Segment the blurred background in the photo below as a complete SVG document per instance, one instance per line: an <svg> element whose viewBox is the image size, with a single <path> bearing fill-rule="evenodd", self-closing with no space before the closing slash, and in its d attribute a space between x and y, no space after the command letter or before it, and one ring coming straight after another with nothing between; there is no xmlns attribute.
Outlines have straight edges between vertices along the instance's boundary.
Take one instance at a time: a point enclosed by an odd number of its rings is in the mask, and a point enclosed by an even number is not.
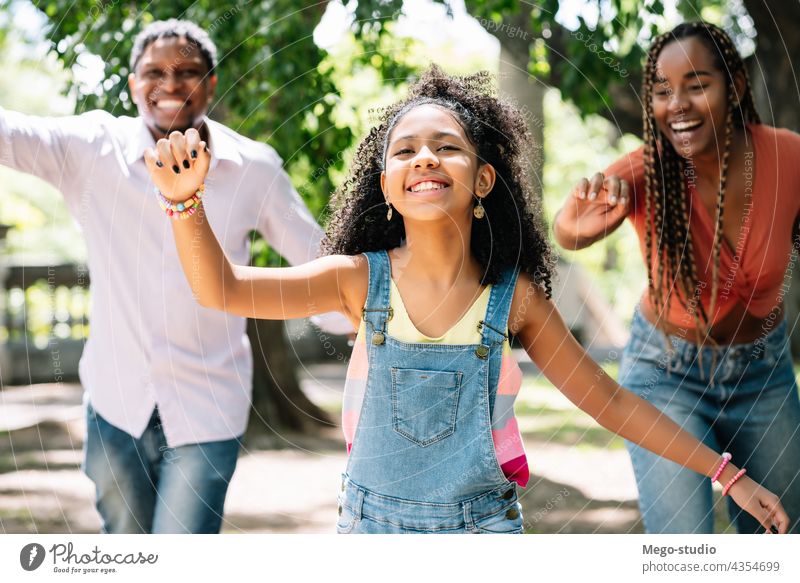
<svg viewBox="0 0 800 583"><path fill-rule="evenodd" d="M800 36L783 30L800 20L797 2L653 0L432 1L418 0L183 2L146 3L117 0L0 1L0 107L42 116L60 116L101 108L118 115L136 115L125 85L133 36L149 21L174 17L190 19L206 29L220 49L219 85L210 116L247 136L267 142L279 152L296 187L323 226L327 220L329 195L342 179L356 144L370 126L373 111L399 98L418 72L433 62L458 75L486 69L498 74L500 94L521 107L538 147L531 163L549 224L576 180L602 170L622 154L638 147L642 130L640 92L642 58L651 38L685 20L706 19L727 29L746 58L763 121L797 131L800 124L796 67L789 56L800 51ZM0 532L95 532L99 528L91 483L80 471L83 422L77 366L83 343L91 328L89 276L85 268L86 248L58 192L49 184L0 166ZM253 408L246 443L228 495L224 532L334 532L335 490L346 458L337 419L349 350L346 338L332 338L305 322L249 322L248 330L256 355ZM533 477L521 496L528 533L641 532L634 479L623 443L572 406L518 350L526 380L517 407ZM561 252L554 297L575 335L613 376L628 324L646 281L634 231L626 224L610 237L579 253ZM257 265L281 265L281 259L254 233L252 262ZM792 324L797 318L797 285L786 298ZM718 529L726 529L728 519L720 512Z"/></svg>

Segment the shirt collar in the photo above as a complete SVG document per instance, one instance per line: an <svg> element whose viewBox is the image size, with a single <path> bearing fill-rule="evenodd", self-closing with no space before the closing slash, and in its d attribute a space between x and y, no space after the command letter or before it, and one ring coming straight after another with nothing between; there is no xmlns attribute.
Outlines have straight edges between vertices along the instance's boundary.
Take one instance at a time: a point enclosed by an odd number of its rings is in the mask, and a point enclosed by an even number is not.
<svg viewBox="0 0 800 583"><path fill-rule="evenodd" d="M212 154L210 169L214 169L220 160L228 160L238 165L243 162L235 140L229 135L224 126L204 116L204 122L209 132L209 141L208 146ZM141 117L136 117L137 123L128 140L126 158L128 165L132 165L142 159L147 148L155 147L155 140Z"/></svg>

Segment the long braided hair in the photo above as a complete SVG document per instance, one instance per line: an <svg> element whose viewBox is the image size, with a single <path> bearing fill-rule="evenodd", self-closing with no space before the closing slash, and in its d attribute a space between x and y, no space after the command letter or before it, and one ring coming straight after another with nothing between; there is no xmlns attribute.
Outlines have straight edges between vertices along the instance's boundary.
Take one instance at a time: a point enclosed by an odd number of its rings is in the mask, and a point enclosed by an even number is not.
<svg viewBox="0 0 800 583"><path fill-rule="evenodd" d="M697 333L708 336L713 320L718 295L720 254L723 237L723 220L725 192L732 135L735 126L742 127L747 123L761 123L755 107L746 68L730 37L721 29L709 23L700 21L680 24L671 31L657 37L649 48L644 72L642 93L645 105L643 113L645 180L645 241L649 295L657 316L669 314L673 293L694 318ZM652 102L653 91L658 79L656 63L663 48L671 42L692 37L700 39L711 53L716 66L726 77L727 108L725 122L725 137L717 199L713 251L713 266L710 307L707 311L699 299L698 273L689 221L687 198L687 179L693 172L691 161L681 156L656 125ZM744 75L745 87L737 105L734 80L738 74ZM654 257L657 263L656 274L653 269Z"/></svg>
<svg viewBox="0 0 800 583"><path fill-rule="evenodd" d="M481 200L486 214L483 219L473 221L470 246L472 254L482 267L482 285L498 283L505 267L516 267L528 274L533 282L544 290L547 298L552 296L551 282L555 259L543 221L540 201L533 193L533 184L526 162L531 159L533 142L521 111L497 97L494 78L486 71L463 77L448 75L434 65L427 70L410 88L406 98L383 110L377 123L358 146L347 177L332 198L333 211L322 250L328 254L354 255L369 251L387 250L400 246L405 238L404 221L397 211L388 221L384 197L380 185L380 176L384 166L385 148L389 134L405 113L420 105L433 104L452 113L476 148L479 163L490 163L496 170L495 186L489 195Z"/></svg>

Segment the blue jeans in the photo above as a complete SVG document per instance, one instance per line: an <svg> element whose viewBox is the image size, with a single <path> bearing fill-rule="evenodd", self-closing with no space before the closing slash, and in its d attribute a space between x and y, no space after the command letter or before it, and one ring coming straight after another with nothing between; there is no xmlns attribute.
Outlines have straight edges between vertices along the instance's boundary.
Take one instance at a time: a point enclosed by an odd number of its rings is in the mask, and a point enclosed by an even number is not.
<svg viewBox="0 0 800 583"><path fill-rule="evenodd" d="M168 447L156 408L143 435L138 439L110 424L89 405L87 411L87 438L85 443L83 470L96 486L96 505L103 522L102 531L108 533L219 533L226 491L236 465L240 441L236 439L172 447Z"/></svg>
<svg viewBox="0 0 800 583"><path fill-rule="evenodd" d="M732 463L747 469L747 475L779 496L792 522L790 532L797 532L800 519L800 403L788 341L786 320L782 321L755 342L700 349L694 344L674 336L670 338L673 351L667 353L664 336L636 310L634 315L630 340L623 353L619 375L620 383L651 403L708 446L719 452L727 451L732 454ZM709 479L626 441L636 476L645 528L648 533L713 533L712 487ZM729 499L728 506L731 519L740 533L764 532L756 520Z"/></svg>

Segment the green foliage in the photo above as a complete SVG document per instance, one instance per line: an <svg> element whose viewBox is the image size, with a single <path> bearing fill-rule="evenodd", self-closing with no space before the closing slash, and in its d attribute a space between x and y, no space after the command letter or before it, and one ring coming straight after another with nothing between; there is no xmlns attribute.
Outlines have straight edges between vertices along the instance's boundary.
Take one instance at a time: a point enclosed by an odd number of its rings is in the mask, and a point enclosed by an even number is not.
<svg viewBox="0 0 800 583"><path fill-rule="evenodd" d="M613 86L628 86L641 69L648 40L677 23L668 18L663 0L588 0L583 3L587 13L596 12L599 16L591 21L579 14L577 27L564 28L562 7L568 3L553 0L531 2L524 0L468 0L466 4L469 13L483 22L491 22L495 26L485 28L491 31L502 31L501 23L523 10L530 14L529 30L530 56L529 71L546 82L555 79L564 98L574 103L582 116L608 111L614 107L609 90ZM732 4L717 0L677 0L678 15L686 19L704 18L719 24L732 8ZM501 32L495 32L502 44L505 40ZM571 10L576 8L576 3L570 1ZM632 88L638 91L638 83Z"/></svg>
<svg viewBox="0 0 800 583"><path fill-rule="evenodd" d="M608 166L626 152L636 149L642 143L630 134L616 140L613 124L598 116L581 117L573 104L562 101L557 90L553 89L546 93L544 101L545 163L543 173L543 201L547 224L552 224L555 214L579 178L588 177ZM583 250L576 252L559 249L559 253L571 263L580 263L590 275L596 287L609 302L617 315L625 321L631 317L631 307L639 300L646 278L637 237L628 223L601 241Z"/></svg>

